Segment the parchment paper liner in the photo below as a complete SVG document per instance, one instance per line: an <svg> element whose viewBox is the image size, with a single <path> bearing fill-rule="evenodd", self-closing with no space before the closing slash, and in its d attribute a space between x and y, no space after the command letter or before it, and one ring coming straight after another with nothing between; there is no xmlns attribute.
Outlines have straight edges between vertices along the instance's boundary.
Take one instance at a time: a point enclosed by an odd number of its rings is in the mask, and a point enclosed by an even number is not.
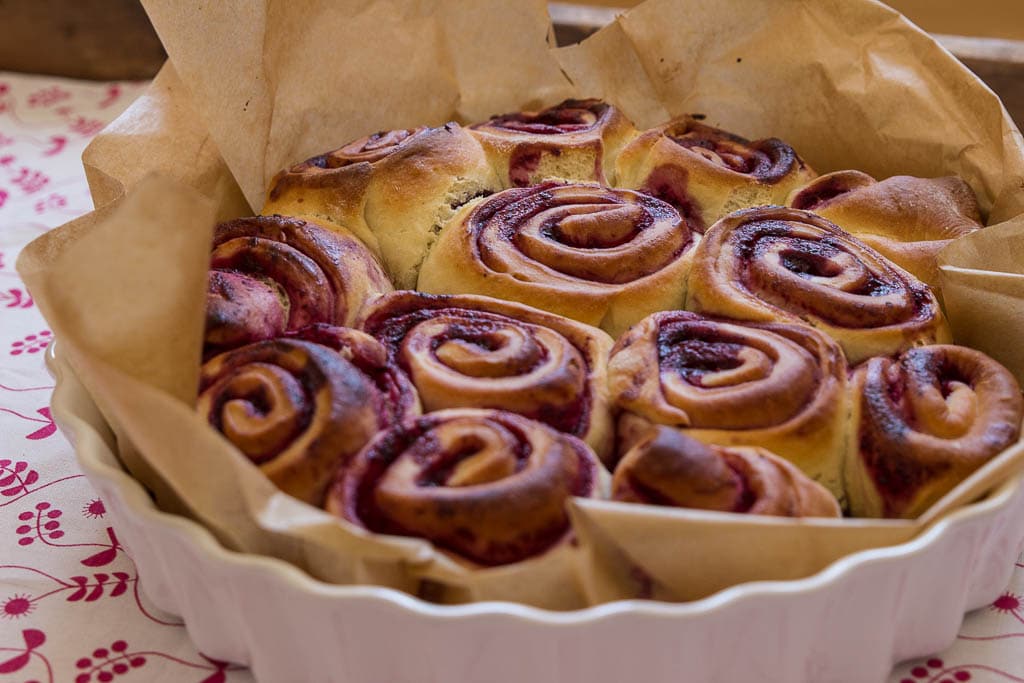
<svg viewBox="0 0 1024 683"><path fill-rule="evenodd" d="M1024 448L1011 448L916 522L781 521L587 501L570 505L579 543L514 566L482 570L454 561L423 542L367 534L276 492L238 452L192 413L201 341L203 293L212 222L247 212L242 196L258 207L268 179L281 167L378 129L479 119L496 112L555 102L566 96L600 96L614 102L642 128L683 112L706 113L709 121L752 137L775 135L792 143L820 172L853 166L881 178L898 172L929 176L958 173L973 186L992 224L1024 213L1024 143L995 96L941 48L890 10L870 2L650 0L581 45L553 51L543 3L444 3L427 10L368 0L343 8L336 3L153 2L145 3L174 63L163 70L147 94L93 142L83 159L99 210L40 238L22 252L18 267L77 372L114 428L126 467L153 491L161 507L195 517L235 550L278 555L323 580L385 584L439 600L504 599L560 609L627 596L692 599L745 580L801 578L858 549L902 543L943 512L982 494L1021 466ZM943 288L957 339L987 351L1024 378L1024 307L1024 220L1017 219L961 240L943 253ZM779 35L802 50L780 53ZM154 169L176 179L146 177Z"/></svg>

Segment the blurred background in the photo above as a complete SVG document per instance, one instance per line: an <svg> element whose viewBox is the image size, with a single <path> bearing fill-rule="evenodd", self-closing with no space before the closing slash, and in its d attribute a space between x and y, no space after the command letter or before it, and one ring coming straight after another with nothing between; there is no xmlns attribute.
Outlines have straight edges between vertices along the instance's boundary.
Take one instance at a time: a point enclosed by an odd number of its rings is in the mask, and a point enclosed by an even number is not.
<svg viewBox="0 0 1024 683"><path fill-rule="evenodd" d="M138 0L0 0L0 23L5 37L0 43L0 70L14 71L101 80L130 80L151 78L167 58ZM1000 95L1019 125L1024 125L1024 0L890 0L890 4L933 35ZM579 41L605 24L625 8L638 4L636 0L588 0L579 2L550 2L549 6L559 45Z"/></svg>

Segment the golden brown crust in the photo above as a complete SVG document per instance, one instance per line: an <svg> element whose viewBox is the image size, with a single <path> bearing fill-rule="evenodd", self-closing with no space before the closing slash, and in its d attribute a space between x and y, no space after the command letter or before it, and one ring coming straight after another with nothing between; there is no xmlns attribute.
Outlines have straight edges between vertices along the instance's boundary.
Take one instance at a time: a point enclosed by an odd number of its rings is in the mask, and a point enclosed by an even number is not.
<svg viewBox="0 0 1024 683"><path fill-rule="evenodd" d="M932 179L907 176L894 176L878 182L860 171L838 171L820 177L793 192L787 202L792 207L811 211L835 223L932 287L939 286L936 255L953 240L983 227L976 195L962 179L952 176Z"/></svg>
<svg viewBox="0 0 1024 683"><path fill-rule="evenodd" d="M465 207L448 224L422 267L417 289L431 293L470 293L517 301L600 327L615 336L652 311L681 308L694 238L673 208L660 201L633 191L604 188L595 184L549 184L507 190Z"/></svg>
<svg viewBox="0 0 1024 683"><path fill-rule="evenodd" d="M591 497L597 492L599 464L590 449L578 439L513 413L491 410L458 409L436 412L412 419L379 434L352 462L329 491L326 510L374 532L421 537L480 565L510 564L535 556L566 540L570 527L565 503L573 496Z"/></svg>
<svg viewBox="0 0 1024 683"><path fill-rule="evenodd" d="M479 144L467 131L453 122L437 128L426 127L377 133L301 163L279 173L271 183L264 211L323 217L349 229L382 258L385 268L399 287L412 287L418 267L443 224L458 207L475 197L491 193L498 188L498 182Z"/></svg>
<svg viewBox="0 0 1024 683"><path fill-rule="evenodd" d="M981 352L961 346L939 345L909 350L897 358L875 357L855 370L852 379L854 398L854 443L848 463L847 481L852 514L862 517L916 517L968 475L1018 440L1024 408L1019 385L1009 370Z"/></svg>
<svg viewBox="0 0 1024 683"><path fill-rule="evenodd" d="M384 364L386 353L372 337L350 329L335 350L322 345L295 339L263 341L220 354L202 365L197 411L262 470L283 491L312 504L321 504L325 488L339 467L354 455L372 436L395 421L418 412L418 403L407 379ZM403 398L391 390L411 392Z"/></svg>
<svg viewBox="0 0 1024 683"><path fill-rule="evenodd" d="M472 125L470 131L480 142L488 156L503 188L524 187L548 180L593 181L605 184L614 184L615 161L619 151L636 133L632 124L616 107L594 99L568 100L544 110L515 112L493 117L488 121Z"/></svg>
<svg viewBox="0 0 1024 683"><path fill-rule="evenodd" d="M377 261L357 239L334 226L334 230L312 221L274 215L243 218L222 223L215 228L207 300L205 343L208 351L223 350L265 339L271 339L311 324L353 325L365 300L393 289Z"/></svg>
<svg viewBox="0 0 1024 683"><path fill-rule="evenodd" d="M950 341L949 328L934 295L928 287L843 230L813 213L780 207L763 207L738 211L721 220L712 227L695 250L693 267L689 279L686 309L740 320L806 322L838 341L852 364L871 356L893 353L913 346Z"/></svg>
<svg viewBox="0 0 1024 683"><path fill-rule="evenodd" d="M705 444L669 427L658 426L642 441L629 451L617 467L613 477L612 498L621 501L739 513L793 517L838 517L840 513L838 502L825 488L814 482L785 460L761 448L724 448Z"/></svg>
<svg viewBox="0 0 1024 683"><path fill-rule="evenodd" d="M426 411L450 408L491 408L515 412L581 438L604 459L610 458L613 433L606 387L607 356L613 342L607 334L590 326L527 306L481 296L465 295L437 296L401 290L379 298L365 309L360 326L387 346L392 362L408 373L417 388Z"/></svg>
<svg viewBox="0 0 1024 683"><path fill-rule="evenodd" d="M649 193L675 206L695 231L702 233L721 217L738 209L760 205L781 204L793 189L814 178L816 174L789 145L775 138L752 141L701 123L689 116L683 116L642 133L623 149L617 160L617 185Z"/></svg>
<svg viewBox="0 0 1024 683"><path fill-rule="evenodd" d="M842 497L842 466L847 437L847 364L839 346L827 336L807 326L781 323L747 323L709 318L683 311L667 311L648 316L617 341L609 360L609 388L614 407L650 423L674 426L700 441L727 446L761 446L789 460L809 476L827 487L837 497ZM625 418L620 419L620 449L628 449L643 426Z"/></svg>

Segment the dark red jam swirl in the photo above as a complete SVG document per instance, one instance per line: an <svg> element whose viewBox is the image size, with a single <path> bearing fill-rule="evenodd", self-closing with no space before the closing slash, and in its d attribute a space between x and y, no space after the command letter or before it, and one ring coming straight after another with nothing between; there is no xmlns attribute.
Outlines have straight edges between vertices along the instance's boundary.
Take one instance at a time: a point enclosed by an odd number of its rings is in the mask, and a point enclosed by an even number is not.
<svg viewBox="0 0 1024 683"><path fill-rule="evenodd" d="M419 127L410 129L400 129L377 132L362 138L357 139L335 150L311 158L291 168L289 172L300 173L315 168L324 170L341 168L361 162L370 163L380 161L394 152L405 143L429 128Z"/></svg>
<svg viewBox="0 0 1024 683"><path fill-rule="evenodd" d="M606 117L610 110L610 106L596 99L576 100L570 99L552 107L536 112L514 112L492 117L489 121L474 125L473 129L493 129L535 135L562 135L589 131L598 127Z"/></svg>
<svg viewBox="0 0 1024 683"><path fill-rule="evenodd" d="M651 396L637 396L635 401L626 401L634 411L661 422L673 411L686 421L675 422L695 428L722 429L752 429L777 426L793 419L812 406L826 374L832 372L834 346L815 332L784 324L749 326L708 319L698 315L681 311L659 313L635 328L633 343L616 349L612 354L656 355L657 360L650 371L658 373L657 392ZM645 323L655 326L650 335L645 334ZM656 349L645 348L656 342Z"/></svg>
<svg viewBox="0 0 1024 683"><path fill-rule="evenodd" d="M333 487L328 499L328 510L374 532L421 537L481 565L511 564L540 554L566 537L570 526L564 503L573 496L591 496L596 485L597 466L595 457L581 441L521 416L501 411L460 409L430 413L381 433L363 450Z"/></svg>
<svg viewBox="0 0 1024 683"><path fill-rule="evenodd" d="M839 516L839 505L829 492L808 478L787 461L761 449L729 448L704 444L670 427L658 426L624 456L613 476L613 498L621 501L737 513L781 516Z"/></svg>
<svg viewBox="0 0 1024 683"><path fill-rule="evenodd" d="M638 192L607 188L596 185L548 183L532 187L511 189L493 195L477 205L468 218L470 232L474 236L475 250L484 265L494 272L513 273L525 281L543 281L553 276L562 280L613 285L629 283L656 272L673 262L693 243L692 235L676 210L664 202Z"/></svg>
<svg viewBox="0 0 1024 683"><path fill-rule="evenodd" d="M485 310L479 298L395 292L377 303L362 328L385 344L393 361L413 378L426 411L460 407L480 407L506 410L540 421L560 430L583 438L589 429L593 387L585 340L572 339L542 323Z"/></svg>
<svg viewBox="0 0 1024 683"><path fill-rule="evenodd" d="M914 500L920 490L934 480L954 470L963 477L1015 442L1019 437L1024 405L1018 384L1010 372L983 353L964 347L948 345L937 345L912 349L895 358L881 357L871 359L857 371L859 376L861 420L858 426L860 457L883 500L885 516L904 516L909 509L920 512L921 503ZM933 499L944 491L932 494Z"/></svg>
<svg viewBox="0 0 1024 683"><path fill-rule="evenodd" d="M255 343L215 356L202 366L197 410L247 457L263 469L284 491L318 505L335 470L363 446L378 431L404 415L397 415L388 403L391 398L379 389L371 378L336 351L321 345L299 340L279 339Z"/></svg>
<svg viewBox="0 0 1024 683"><path fill-rule="evenodd" d="M831 201L852 191L876 183L872 177L859 171L841 171L822 176L812 181L799 190L788 203L793 208L812 211L826 207Z"/></svg>
<svg viewBox="0 0 1024 683"><path fill-rule="evenodd" d="M855 329L876 328L933 318L936 304L927 286L898 269L876 252L824 219L810 213L776 207L764 207L737 212L727 219L728 227L706 237L727 243L734 256L742 288L781 309L801 317L811 316L835 326Z"/></svg>
<svg viewBox="0 0 1024 683"><path fill-rule="evenodd" d="M352 278L365 278L356 289L361 296L366 284L378 291L390 288L383 272L365 249L353 240L301 220L279 216L259 216L220 223L215 231L207 293L206 338L207 354L261 340L270 339L315 323L344 324L350 315Z"/></svg>
<svg viewBox="0 0 1024 683"><path fill-rule="evenodd" d="M803 164L791 146L776 138L751 141L728 132L687 119L679 123L667 129L664 134L675 143L731 171L750 176L763 183L775 184Z"/></svg>

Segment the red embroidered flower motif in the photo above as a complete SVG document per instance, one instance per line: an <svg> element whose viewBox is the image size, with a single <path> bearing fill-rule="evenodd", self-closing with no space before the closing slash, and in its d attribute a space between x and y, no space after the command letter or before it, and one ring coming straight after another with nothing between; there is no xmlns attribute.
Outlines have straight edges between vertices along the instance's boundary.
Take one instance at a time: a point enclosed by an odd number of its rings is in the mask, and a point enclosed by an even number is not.
<svg viewBox="0 0 1024 683"><path fill-rule="evenodd" d="M16 619L30 613L34 607L28 595L16 594L3 602L0 611L0 617L12 619Z"/></svg>
<svg viewBox="0 0 1024 683"><path fill-rule="evenodd" d="M930 658L925 662L926 666L916 666L909 672L915 678L902 678L899 683L921 683L922 679L927 679L928 683L962 683L971 680L971 674L965 670L953 670L957 667L944 670L945 664L941 658Z"/></svg>
<svg viewBox="0 0 1024 683"><path fill-rule="evenodd" d="M105 98L98 104L98 108L105 108L109 106L119 99L121 92L121 86L118 84L111 84L107 89Z"/></svg>
<svg viewBox="0 0 1024 683"><path fill-rule="evenodd" d="M104 126L104 122L97 120L89 119L79 116L74 119L70 126L70 131L86 137L90 137L96 135Z"/></svg>
<svg viewBox="0 0 1024 683"><path fill-rule="evenodd" d="M35 92L30 95L28 99L28 103L30 107L50 106L56 103L67 99L71 97L71 93L58 86L55 85Z"/></svg>
<svg viewBox="0 0 1024 683"><path fill-rule="evenodd" d="M41 502L35 505L36 512L28 511L21 513L18 518L20 521L27 522L34 520L36 524L24 524L16 528L16 533L21 537L18 541L19 545L24 546L32 545L37 537L43 540L58 540L64 536L64 532L60 528L59 519L63 512L58 509L52 509L49 502Z"/></svg>
<svg viewBox="0 0 1024 683"><path fill-rule="evenodd" d="M34 206L35 211L40 214L50 210L58 210L67 207L67 199L63 196L59 194L51 193L47 198L37 201Z"/></svg>
<svg viewBox="0 0 1024 683"><path fill-rule="evenodd" d="M1015 613L1021 606L1021 596L1008 592L1001 594L992 604L991 607L994 611L1006 613Z"/></svg>
<svg viewBox="0 0 1024 683"><path fill-rule="evenodd" d="M50 183L50 178L42 172L25 167L20 167L18 174L10 181L15 185L21 188L25 194L31 194L37 192Z"/></svg>
<svg viewBox="0 0 1024 683"><path fill-rule="evenodd" d="M121 639L112 643L109 648L99 648L93 651L92 658L84 657L77 660L76 667L84 671L76 676L75 683L89 683L94 673L98 681L105 683L113 680L115 676L124 674L134 668L142 667L146 662L146 658L141 655L132 655L126 652L128 647L127 643ZM94 663L94 659L102 661Z"/></svg>
<svg viewBox="0 0 1024 683"><path fill-rule="evenodd" d="M11 288L4 292L0 292L0 303L7 302L3 305L7 308L17 308L25 309L33 307L33 300L30 294L26 291L16 288ZM0 259L0 268L2 268L2 259Z"/></svg>
<svg viewBox="0 0 1024 683"><path fill-rule="evenodd" d="M34 354L44 350L51 340L52 334L49 330L42 330L40 332L26 336L23 340L15 341L11 345L10 355L17 356L25 353Z"/></svg>
<svg viewBox="0 0 1024 683"><path fill-rule="evenodd" d="M83 516L93 519L104 517L106 513L105 506L101 499L97 498L92 500L83 507L82 512Z"/></svg>
<svg viewBox="0 0 1024 683"><path fill-rule="evenodd" d="M52 135L49 139L50 146L43 154L43 156L53 156L60 153L63 150L67 143L67 138L62 135Z"/></svg>
<svg viewBox="0 0 1024 683"><path fill-rule="evenodd" d="M34 654L46 661L44 656L34 651L45 643L46 637L44 633L36 629L26 629L22 631L22 636L26 647L17 655L5 661L0 661L0 674L14 673L24 668L29 662ZM4 648L9 651L11 648Z"/></svg>

